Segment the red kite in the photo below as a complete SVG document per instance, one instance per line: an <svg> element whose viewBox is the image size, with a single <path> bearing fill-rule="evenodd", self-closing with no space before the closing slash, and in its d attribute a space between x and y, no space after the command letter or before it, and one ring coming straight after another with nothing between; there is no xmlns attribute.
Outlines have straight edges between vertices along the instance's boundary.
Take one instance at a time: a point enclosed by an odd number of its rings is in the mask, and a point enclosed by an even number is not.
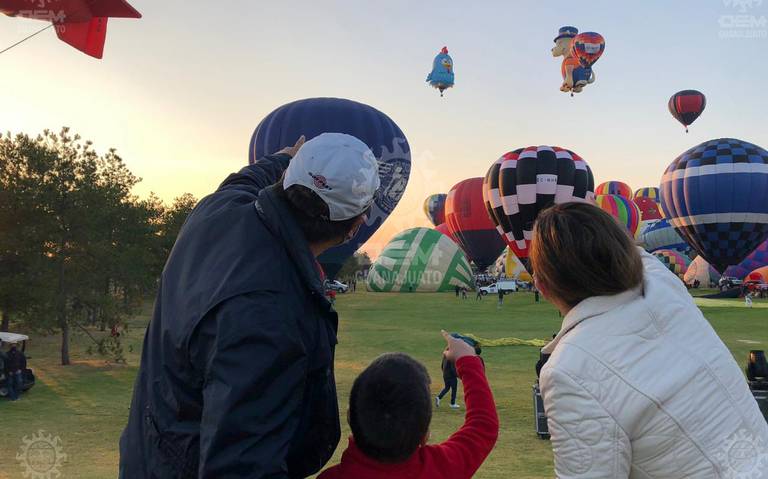
<svg viewBox="0 0 768 479"><path fill-rule="evenodd" d="M95 58L102 58L106 35L108 17L127 18L141 18L141 14L124 0L0 0L0 12L10 16L16 16L51 22L54 27L59 38L79 50Z"/></svg>

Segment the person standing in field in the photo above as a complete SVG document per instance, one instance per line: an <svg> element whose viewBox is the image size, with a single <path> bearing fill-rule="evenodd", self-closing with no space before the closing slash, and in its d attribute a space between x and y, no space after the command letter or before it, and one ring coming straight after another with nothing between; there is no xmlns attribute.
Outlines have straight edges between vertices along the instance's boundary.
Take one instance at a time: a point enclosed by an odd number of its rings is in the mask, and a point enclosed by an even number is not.
<svg viewBox="0 0 768 479"><path fill-rule="evenodd" d="M766 477L762 461L768 458L768 427L734 357L714 331L679 278L654 257L636 246L625 228L601 208L585 203L567 203L554 206L540 214L534 226L530 254L537 288L565 316L559 333L541 352L550 357L541 369L540 385L551 436L556 476L563 478L663 478L668 479Z"/></svg>
<svg viewBox="0 0 768 479"><path fill-rule="evenodd" d="M500 289L497 291L498 299L497 309L499 309L502 307L504 299L504 291Z"/></svg>
<svg viewBox="0 0 768 479"><path fill-rule="evenodd" d="M324 133L305 143L302 136L294 146L260 159L227 178L215 192L200 201L185 222L163 270L153 316L147 329L127 425L120 440L120 479L177 478L302 478L315 474L330 460L341 436L333 362L339 317L323 293L323 273L316 258L326 250L352 239L366 219L380 185L376 158L364 143L348 134Z"/></svg>
<svg viewBox="0 0 768 479"><path fill-rule="evenodd" d="M458 377L454 361L448 358L448 349L444 350L442 355L441 366L444 384L444 388L435 398L435 403L436 407L440 406L442 398L450 391L451 395L450 401L450 407L457 410L460 406L456 403L456 399L458 386Z"/></svg>

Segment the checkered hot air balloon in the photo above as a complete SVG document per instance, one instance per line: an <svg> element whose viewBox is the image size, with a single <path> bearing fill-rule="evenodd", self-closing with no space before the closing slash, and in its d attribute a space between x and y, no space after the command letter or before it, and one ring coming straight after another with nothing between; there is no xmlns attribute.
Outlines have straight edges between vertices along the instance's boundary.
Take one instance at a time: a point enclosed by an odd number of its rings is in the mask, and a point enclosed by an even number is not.
<svg viewBox="0 0 768 479"><path fill-rule="evenodd" d="M616 195L597 195L595 200L597 205L602 209L618 220L619 223L625 226L634 239L640 219L640 210L634 202L622 196Z"/></svg>
<svg viewBox="0 0 768 479"><path fill-rule="evenodd" d="M658 187L645 187L636 190L634 194L634 199L641 198L648 198L656 202L660 202L660 192Z"/></svg>
<svg viewBox="0 0 768 479"><path fill-rule="evenodd" d="M485 209L483 198L483 179L479 177L464 180L453 187L448 194L445 205L446 223L451 234L467 256L481 272L485 270L494 263L504 248L504 243L494 229L494 225L489 218Z"/></svg>
<svg viewBox="0 0 768 479"><path fill-rule="evenodd" d="M577 34L572 45L573 56L577 58L582 66L586 68L591 68L594 63L601 57L605 49L605 40L599 33L593 32L585 32Z"/></svg>
<svg viewBox="0 0 768 479"><path fill-rule="evenodd" d="M506 153L492 165L485 177L483 184L483 195L488 212L498 232L517 257L523 259L528 257L533 225L540 211L554 204L576 201L594 202L594 180L591 170L585 161L572 151L558 147L542 146L531 146Z"/></svg>
<svg viewBox="0 0 768 479"><path fill-rule="evenodd" d="M721 273L729 266L738 264L761 243L768 238L768 151L758 146L738 139L725 138L707 141L686 151L671 163L662 177L661 186L662 208L670 223L685 240L702 256Z"/></svg>
<svg viewBox="0 0 768 479"><path fill-rule="evenodd" d="M701 114L705 108L706 104L706 97L700 92L696 90L684 90L674 94L670 99L668 103L668 108L673 117L685 127L686 134L688 131L688 126L692 124Z"/></svg>
<svg viewBox="0 0 768 479"><path fill-rule="evenodd" d="M691 262L691 261L688 257L677 251L671 250L658 250L652 254L663 263L669 270L675 274L682 280L684 280L684 276Z"/></svg>
<svg viewBox="0 0 768 479"><path fill-rule="evenodd" d="M630 186L620 181L608 181L599 184L595 189L595 195L616 195L621 196L627 199L632 199L632 190Z"/></svg>

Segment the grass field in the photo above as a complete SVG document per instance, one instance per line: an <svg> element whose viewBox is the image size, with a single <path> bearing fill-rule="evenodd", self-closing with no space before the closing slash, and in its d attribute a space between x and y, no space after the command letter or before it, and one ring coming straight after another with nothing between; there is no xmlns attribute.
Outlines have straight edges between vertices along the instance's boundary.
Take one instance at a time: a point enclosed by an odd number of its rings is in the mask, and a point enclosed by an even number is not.
<svg viewBox="0 0 768 479"><path fill-rule="evenodd" d="M30 362L38 377L38 384L17 403L0 400L0 479L21 478L24 471L16 457L25 438L41 430L60 438L65 458L61 471L63 478L98 479L116 477L119 435L125 423L144 330L149 318L149 303L143 313L131 319L124 346L133 346L126 365L109 365L102 359L84 354L90 340L80 333L73 337L73 366L58 367L58 336L34 336L29 348ZM515 294L499 311L491 296L480 302L459 300L452 294L376 294L359 292L340 296L337 305L341 318L336 370L342 411L346 411L352 379L374 358L385 351L404 351L424 362L432 373L434 393L441 389L440 356L444 344L439 334L440 329L470 333L486 338L508 337L547 338L559 328L560 320L555 310L546 303L534 304L532 294ZM533 430L531 387L535 379L534 366L539 354L533 346L485 348L483 352L501 420L501 432L497 446L476 477L481 478L553 478L551 450L548 442L538 440ZM697 299L699 305L739 362L743 365L748 349L768 349L768 302L757 300L753 310L746 309L742 301ZM435 412L432 427L432 442L442 441L463 422L463 413L443 407ZM344 438L332 462L337 462L349 430L344 423Z"/></svg>

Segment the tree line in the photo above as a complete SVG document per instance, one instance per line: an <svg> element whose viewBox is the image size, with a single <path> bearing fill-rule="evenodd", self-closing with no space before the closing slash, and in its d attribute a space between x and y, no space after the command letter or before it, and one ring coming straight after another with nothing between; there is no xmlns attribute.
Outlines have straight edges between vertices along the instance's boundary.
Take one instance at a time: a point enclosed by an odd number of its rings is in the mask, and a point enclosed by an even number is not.
<svg viewBox="0 0 768 479"><path fill-rule="evenodd" d="M98 155L91 143L64 128L59 132L45 131L37 136L5 133L0 139L0 331L8 331L11 321L16 328L61 334L61 365L70 364L69 343L72 329L98 328L104 331L120 325L126 315L133 314L149 294L154 294L159 276L181 226L197 201L191 194L183 194L168 206L153 194L143 199L131 193L133 188L140 180L127 167L114 149ZM99 349L109 347L101 343Z"/></svg>

